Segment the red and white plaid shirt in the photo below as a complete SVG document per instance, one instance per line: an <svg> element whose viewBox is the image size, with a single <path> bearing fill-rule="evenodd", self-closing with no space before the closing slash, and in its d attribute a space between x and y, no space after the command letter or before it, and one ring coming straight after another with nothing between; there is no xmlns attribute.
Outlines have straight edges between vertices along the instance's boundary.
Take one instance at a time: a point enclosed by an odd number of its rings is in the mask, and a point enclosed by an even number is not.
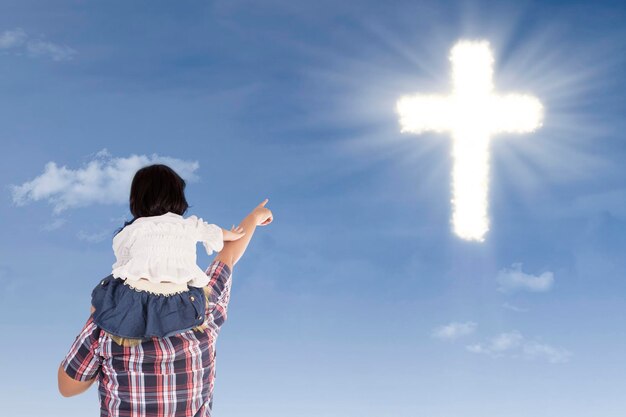
<svg viewBox="0 0 626 417"><path fill-rule="evenodd" d="M61 364L69 376L75 380L84 381L97 377L101 417L210 417L215 376L215 345L221 326L226 319L232 279L230 268L222 261L213 261L205 272L210 278L209 286L211 290L207 304L206 315L208 327L202 331L192 330L165 338L153 338L133 347L125 347L117 344L93 322L93 315L89 318Z"/></svg>

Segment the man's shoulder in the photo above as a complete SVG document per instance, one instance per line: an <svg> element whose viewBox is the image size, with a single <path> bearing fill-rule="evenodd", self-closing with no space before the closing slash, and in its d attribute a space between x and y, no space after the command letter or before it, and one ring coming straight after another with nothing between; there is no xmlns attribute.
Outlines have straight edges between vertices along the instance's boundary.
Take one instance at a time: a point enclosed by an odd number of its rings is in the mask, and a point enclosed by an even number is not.
<svg viewBox="0 0 626 417"><path fill-rule="evenodd" d="M184 332L164 337L154 337L143 340L138 343L129 343L106 332L102 331L100 339L102 344L107 346L104 350L111 356L132 356L136 358L141 357L143 362L157 359L161 360L171 356L172 358L177 360L181 357L186 357L193 356L193 352L194 348L203 346L212 343L212 335L206 330L196 330L192 329Z"/></svg>

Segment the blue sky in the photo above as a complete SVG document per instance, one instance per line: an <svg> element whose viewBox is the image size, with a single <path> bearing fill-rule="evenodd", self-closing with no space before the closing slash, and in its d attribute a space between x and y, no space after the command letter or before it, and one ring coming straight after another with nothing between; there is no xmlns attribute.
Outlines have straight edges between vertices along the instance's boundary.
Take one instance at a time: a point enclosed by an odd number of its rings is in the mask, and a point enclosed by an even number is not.
<svg viewBox="0 0 626 417"><path fill-rule="evenodd" d="M267 196L275 222L257 231L247 253L235 267L229 317L219 338L214 408L215 416L553 417L624 416L626 286L626 180L624 174L626 7L617 2L286 1L139 2L6 1L0 5L0 175L2 181L0 273L0 396L4 415L96 416L98 408L96 390L65 400L56 391L56 368L88 316L91 287L111 271L111 234L129 217L127 191L134 169L152 162L167 162L188 180L189 213L229 228ZM450 138L443 134L401 135L394 107L399 95L416 92L447 93L450 87L448 51L458 39L488 39L495 53L495 87L500 91L532 92L547 108L543 127L531 135L495 137L491 143L490 230L483 244L461 241L450 230ZM211 260L199 249L198 262L206 266Z"/></svg>

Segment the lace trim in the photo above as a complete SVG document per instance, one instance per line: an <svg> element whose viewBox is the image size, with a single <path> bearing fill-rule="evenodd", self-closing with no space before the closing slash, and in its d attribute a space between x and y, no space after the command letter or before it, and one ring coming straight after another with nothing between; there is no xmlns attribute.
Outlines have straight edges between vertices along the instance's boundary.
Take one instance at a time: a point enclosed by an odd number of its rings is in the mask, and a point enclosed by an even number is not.
<svg viewBox="0 0 626 417"><path fill-rule="evenodd" d="M123 283L125 285L137 292L144 292L148 293L152 295L168 297L188 292L189 290L185 283L185 289L173 292L159 292L151 291L145 288L140 288L133 286L135 285L130 284L128 280L124 280ZM157 288L161 287L162 288L167 286L160 284L162 285L151 283L147 284ZM180 287L179 283L176 288Z"/></svg>

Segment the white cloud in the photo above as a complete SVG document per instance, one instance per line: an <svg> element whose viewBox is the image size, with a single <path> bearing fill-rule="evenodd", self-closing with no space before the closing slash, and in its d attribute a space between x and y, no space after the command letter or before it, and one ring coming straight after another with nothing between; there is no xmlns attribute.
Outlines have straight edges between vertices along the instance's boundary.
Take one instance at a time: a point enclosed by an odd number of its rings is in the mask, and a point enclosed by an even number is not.
<svg viewBox="0 0 626 417"><path fill-rule="evenodd" d="M499 271L496 279L500 285L498 290L506 293L518 290L526 290L536 292L544 292L550 289L554 281L554 276L552 272L547 271L538 276L522 272L522 263L514 263L510 269L503 269Z"/></svg>
<svg viewBox="0 0 626 417"><path fill-rule="evenodd" d="M128 201L132 179L137 170L144 166L156 163L162 163L168 165L187 181L194 181L198 178L194 173L199 167L199 163L195 161L189 161L155 155L134 155L114 158L104 149L92 156L93 159L80 168L72 169L65 166L59 166L54 162L49 162L45 165L43 173L35 178L20 185L10 185L14 204L21 206L31 202L43 200L51 204L55 215L70 208L83 207L93 204L128 204Z"/></svg>
<svg viewBox="0 0 626 417"><path fill-rule="evenodd" d="M20 54L25 52L27 55L37 57L41 56L49 58L55 61L63 61L73 59L77 52L72 48L66 45L62 45L41 39L37 38L31 38L22 28L18 28L11 30L6 30L0 34L0 50L11 51Z"/></svg>
<svg viewBox="0 0 626 417"><path fill-rule="evenodd" d="M436 338L447 340L453 340L463 336L468 335L474 332L478 324L471 322L459 323L461 322L453 322L446 325L440 327L434 330L432 336Z"/></svg>
<svg viewBox="0 0 626 417"><path fill-rule="evenodd" d="M572 353L564 349L555 347L534 341L529 341L518 331L515 330L510 332L502 333L492 338L486 343L479 343L466 346L466 350L473 353L480 354L485 354L494 357L521 357L527 359L544 359L551 363L565 363L571 358Z"/></svg>

